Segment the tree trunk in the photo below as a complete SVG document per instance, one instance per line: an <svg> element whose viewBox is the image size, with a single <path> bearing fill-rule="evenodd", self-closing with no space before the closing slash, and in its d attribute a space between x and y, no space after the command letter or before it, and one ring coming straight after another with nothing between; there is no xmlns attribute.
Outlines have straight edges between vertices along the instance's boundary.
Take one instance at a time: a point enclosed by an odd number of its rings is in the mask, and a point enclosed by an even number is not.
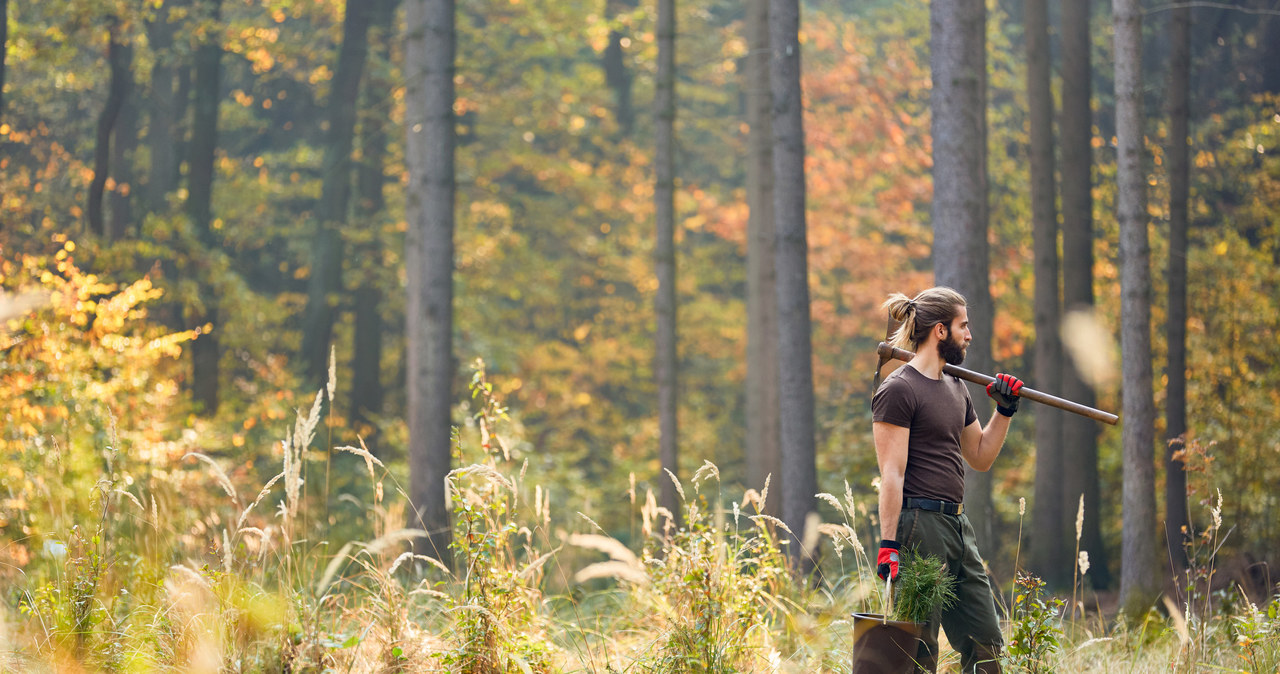
<svg viewBox="0 0 1280 674"><path fill-rule="evenodd" d="M308 383L314 387L323 385L327 377L335 310L334 303L342 285L343 249L341 234L347 223L352 177L351 155L354 142L359 87L368 52L368 31L372 15L372 3L367 2L348 2L343 29L343 38L338 57L328 105L329 126L322 171L322 189L316 223L318 229L312 240L307 304L304 312L302 350Z"/></svg>
<svg viewBox="0 0 1280 674"><path fill-rule="evenodd" d="M751 0L748 10L747 27L748 51L745 82L748 123L750 131L747 170L747 196L749 208L747 261L747 308L748 312L746 413L747 417L746 460L748 487L762 491L767 478L779 487L772 490L764 506L766 514L780 516L779 499L781 475L778 384L778 298L776 290L772 147L769 32L769 0Z"/></svg>
<svg viewBox="0 0 1280 674"><path fill-rule="evenodd" d="M188 193L186 213L200 240L208 251L216 250L218 243L212 229L212 194L218 125L218 110L220 97L222 48L215 37L220 33L213 29L208 40L197 47L195 59L194 107L188 168ZM192 343L193 369L192 385L193 397L207 415L215 413L219 403L219 369L220 351L216 332L203 334ZM204 312L196 312L189 322L196 327L217 323L217 298L208 285L208 279L201 279L201 295L207 302ZM221 0L204 0L214 22L220 21Z"/></svg>
<svg viewBox="0 0 1280 674"><path fill-rule="evenodd" d="M1089 24L1090 0L1076 0L1062 5L1062 89L1063 111L1060 123L1062 167L1063 252L1063 303L1066 310L1091 312L1093 308L1092 153L1091 73ZM1065 463L1063 473L1063 527L1073 526L1080 497L1084 496L1085 514L1080 549L1089 552L1091 564L1089 574L1096 589L1108 588L1111 583L1101 532L1102 518L1098 468L1097 423L1074 414L1063 418L1063 453L1073 458ZM1068 361L1063 368L1063 397L1092 406L1096 395L1074 364Z"/></svg>
<svg viewBox="0 0 1280 674"><path fill-rule="evenodd" d="M1061 389L1062 351L1059 339L1060 305L1057 212L1055 201L1053 121L1047 0L1025 0L1025 21L1027 61L1027 85L1030 119L1030 164L1035 282L1034 297L1034 322L1035 326L1034 371L1036 385L1043 390L1055 391ZM1061 513L1063 500L1061 475L1064 467L1062 444L1062 413L1051 407L1035 407L1035 449L1036 453L1032 531L1030 538L1031 567L1050 587L1061 588L1070 582L1072 560L1068 557Z"/></svg>
<svg viewBox="0 0 1280 674"><path fill-rule="evenodd" d="M805 147L801 79L802 66L799 40L800 0L771 0L769 8L772 57L770 76L773 110L772 126L773 134L774 204L776 220L775 259L776 266L779 340L781 467L780 483L782 519L793 533L789 555L800 571L808 573L815 559L802 549L808 515L816 510L815 419L811 335L810 294L808 284L805 173L804 167Z"/></svg>
<svg viewBox="0 0 1280 674"><path fill-rule="evenodd" d="M381 372L384 322L382 316L383 291L379 281L382 254L381 219L384 207L385 165L388 139L385 111L389 108L392 85L373 63L390 63L396 0L378 0L370 43L380 46L375 62L371 63L364 87L360 139L363 160L357 171L357 220L373 229L367 243L357 249L353 258L357 265L356 289L354 295L354 313L352 400L351 405L353 425L364 438L371 451L378 452L378 430L375 417L382 412L384 393Z"/></svg>
<svg viewBox="0 0 1280 674"><path fill-rule="evenodd" d="M655 298L656 334L655 370L659 416L660 438L659 455L662 468L679 477L678 452L678 356L674 189L675 185L674 124L676 113L675 84L675 50L676 24L674 0L658 0L656 35L658 46L658 60L655 87L655 213L656 231L654 261L658 286ZM681 510L675 486L667 476L660 476L662 505L678 518Z"/></svg>
<svg viewBox="0 0 1280 674"><path fill-rule="evenodd" d="M634 112L632 100L632 84L634 77L626 65L624 41L630 42L630 38L622 31L615 27L610 29L607 46L602 58L602 63L607 85L613 93L615 104L615 116L622 134L629 135L634 127ZM605 20L611 22L617 21L620 13L634 9L638 0L605 0Z"/></svg>
<svg viewBox="0 0 1280 674"><path fill-rule="evenodd" d="M932 0L931 7L932 130L934 195L932 205L935 283L953 288L966 297L974 346L969 349L969 367L982 372L993 369L991 346L993 331L993 304L990 293L987 230L985 47L986 10L982 0ZM991 474L966 469L965 503L978 540L985 549L994 547L995 529ZM971 391L979 410L990 411L985 392Z"/></svg>
<svg viewBox="0 0 1280 674"><path fill-rule="evenodd" d="M1118 211L1121 294L1122 409L1123 483L1122 571L1119 605L1131 615L1139 615L1151 606L1159 587L1159 568L1156 555L1156 519L1154 489L1154 405L1152 384L1150 252L1147 227L1141 63L1142 59L1140 0L1113 0L1115 64Z"/></svg>
<svg viewBox="0 0 1280 674"><path fill-rule="evenodd" d="M5 69L7 57L7 34L8 24L7 20L8 6L8 0L0 0L0 122L4 117L4 100L3 93L6 73Z"/></svg>
<svg viewBox="0 0 1280 674"><path fill-rule="evenodd" d="M1189 169L1189 84L1191 61L1190 28L1190 8L1184 6L1171 10L1171 52L1168 96L1170 131L1167 151L1170 195L1170 226L1168 260L1168 315L1167 334L1168 356L1166 413L1167 431L1165 498L1166 506L1165 531L1168 558L1179 571L1187 564L1185 543L1189 540L1189 530L1185 464L1175 454L1183 448L1187 426L1187 370L1186 366L1187 320L1187 280Z"/></svg>
<svg viewBox="0 0 1280 674"><path fill-rule="evenodd" d="M107 236L110 241L124 240L134 228L133 198L134 180L134 157L138 144L138 115L139 111L136 84L134 80L131 67L126 67L124 74L126 79L124 99L112 135L111 149L112 155L110 173L114 181L114 188L110 191Z"/></svg>
<svg viewBox="0 0 1280 674"><path fill-rule="evenodd" d="M98 236L105 236L104 197L110 168L112 135L129 90L132 49L128 42L120 38L120 20L112 16L109 20L108 64L111 74L107 99L98 120L94 156L94 173L88 190L87 217L90 232Z"/></svg>
<svg viewBox="0 0 1280 674"><path fill-rule="evenodd" d="M451 433L450 412L454 369L452 351L455 180L454 175L455 124L454 113L455 6L453 0L408 0L406 16L406 120L409 182L406 205L408 224L405 259L408 275L407 321L410 494L416 513L414 524L428 531L426 539L418 542L418 551L450 564L450 509L446 501L445 480L451 462Z"/></svg>
<svg viewBox="0 0 1280 674"><path fill-rule="evenodd" d="M149 117L146 140L150 156L150 163L143 207L146 214L165 211L167 196L177 188L180 176L177 150L179 134L178 120L181 116L175 83L175 64L178 60L173 48L174 37L176 30L175 20L171 18L170 10L179 4L173 0L166 0L158 10L155 20L147 24L148 39L156 57L151 74L148 107Z"/></svg>

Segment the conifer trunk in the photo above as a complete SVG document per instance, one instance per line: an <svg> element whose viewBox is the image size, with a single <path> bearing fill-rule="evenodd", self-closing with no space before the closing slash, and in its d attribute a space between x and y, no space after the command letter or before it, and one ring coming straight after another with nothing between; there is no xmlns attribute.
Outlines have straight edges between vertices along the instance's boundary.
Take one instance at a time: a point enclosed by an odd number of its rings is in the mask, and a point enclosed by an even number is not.
<svg viewBox="0 0 1280 674"><path fill-rule="evenodd" d="M1030 118L1030 166L1035 283L1033 312L1035 329L1034 374L1036 385L1042 390L1056 391L1061 389L1062 351L1059 339L1060 305L1057 212L1055 200L1053 121L1047 0L1025 0L1025 11L1028 98ZM1051 587L1063 587L1071 581L1071 561L1067 554L1061 509L1064 502L1061 477L1063 468L1062 431L1062 412L1049 406L1036 406L1034 410L1035 424L1035 466L1033 516L1033 531L1030 537L1031 567Z"/></svg>
<svg viewBox="0 0 1280 674"><path fill-rule="evenodd" d="M407 389L409 444L410 495L415 513L410 523L427 531L427 537L417 542L417 551L452 565L450 511L444 483L451 466L451 407L455 365L452 352L455 197L454 159L455 153L454 81L456 41L454 0L408 0L406 7L406 160L409 176L406 207L408 223L405 258L408 277L407 318Z"/></svg>
<svg viewBox="0 0 1280 674"><path fill-rule="evenodd" d="M993 304L989 285L986 132L985 42L986 8L982 0L933 0L930 5L931 21L932 122L934 195L932 204L935 283L958 290L967 300L973 344L969 349L966 367L979 371L992 371ZM965 469L965 504L982 549L994 549L995 523L991 473ZM980 416L985 417L992 410L985 392L971 391Z"/></svg>
<svg viewBox="0 0 1280 674"><path fill-rule="evenodd" d="M659 455L662 468L679 477L678 452L678 359L674 186L675 179L674 124L676 114L675 77L676 18L674 0L659 0L656 33L658 48L655 109L655 209L656 233L654 260L658 287L655 299L656 329L656 356L655 369L660 432ZM681 510L675 486L668 476L659 476L662 505L678 517Z"/></svg>
<svg viewBox="0 0 1280 674"><path fill-rule="evenodd" d="M1171 51L1168 96L1170 130L1167 150L1170 194L1170 226L1168 260L1168 308L1167 329L1168 361L1166 399L1165 501L1166 505L1165 532L1168 558L1178 571L1185 568L1189 530L1185 464L1175 454L1183 448L1187 426L1187 281L1189 174L1189 86L1191 53L1190 36L1190 6L1171 10Z"/></svg>
<svg viewBox="0 0 1280 674"><path fill-rule="evenodd" d="M804 164L805 150L801 83L800 0L772 0L769 9L770 20L771 68L774 192L776 225L775 254L779 337L781 478L780 483L782 519L793 533L788 554L801 573L812 569L815 559L802 551L807 516L816 509L815 417L812 360L810 295L808 282L805 174Z"/></svg>
<svg viewBox="0 0 1280 674"><path fill-rule="evenodd" d="M106 236L104 198L110 170L112 136L128 92L129 70L132 59L132 47L119 37L120 20L112 16L109 20L107 60L110 72L108 95L98 119L97 125L94 158L94 171L88 192L88 200L86 209L89 231L96 236Z"/></svg>
<svg viewBox="0 0 1280 674"><path fill-rule="evenodd" d="M1122 415L1123 489L1122 565L1120 605L1129 615L1139 615L1150 607L1160 585L1156 551L1157 526L1154 487L1154 426L1155 414L1152 383L1150 252L1148 230L1142 89L1142 14L1139 0L1113 0L1116 112L1118 213L1121 293Z"/></svg>
<svg viewBox="0 0 1280 674"><path fill-rule="evenodd" d="M342 229L346 226L353 172L351 159L356 123L356 104L368 50L367 38L372 14L372 4L368 1L348 3L343 28L343 38L338 57L328 105L329 128L323 164L321 196L317 216L317 230L312 239L311 266L303 325L302 355L305 362L308 382L314 387L323 384L327 374L335 313L334 303L342 285L343 257Z"/></svg>
<svg viewBox="0 0 1280 674"><path fill-rule="evenodd" d="M772 145L769 30L769 0L751 0L748 8L747 27L748 50L745 82L748 123L750 131L747 170L747 196L749 209L747 263L747 308L748 312L746 413L747 417L746 458L748 487L762 492L767 478L776 485L781 479L778 377L778 299L776 288ZM780 515L778 488L768 491L765 512L776 517Z"/></svg>
<svg viewBox="0 0 1280 674"><path fill-rule="evenodd" d="M217 37L221 32L213 30L203 43L198 46L195 57L194 106L188 164L188 195L185 212L206 251L193 251L191 255L212 254L219 246L212 228L212 196L218 127L218 110L220 98L222 49ZM217 295L210 287L208 278L200 278L201 297L205 302L204 308L193 308L187 324L193 328L212 327L214 331L205 331L192 344L193 372L191 386L193 397L206 415L215 414L219 404L220 355ZM214 23L221 21L221 0L205 0L204 5Z"/></svg>
<svg viewBox="0 0 1280 674"><path fill-rule="evenodd" d="M1090 36L1089 32L1090 0L1078 0L1062 4L1062 82L1061 151L1063 231L1063 305L1066 312L1093 311L1092 137ZM1063 452L1072 459L1064 462L1062 510L1065 530L1072 532L1080 498L1084 499L1085 514L1080 549L1089 553L1091 564L1089 575L1096 590L1111 586L1107 552L1101 534L1102 517L1098 467L1098 424L1079 415L1066 415L1063 421ZM1072 361L1064 362L1063 396L1093 407L1096 395Z"/></svg>

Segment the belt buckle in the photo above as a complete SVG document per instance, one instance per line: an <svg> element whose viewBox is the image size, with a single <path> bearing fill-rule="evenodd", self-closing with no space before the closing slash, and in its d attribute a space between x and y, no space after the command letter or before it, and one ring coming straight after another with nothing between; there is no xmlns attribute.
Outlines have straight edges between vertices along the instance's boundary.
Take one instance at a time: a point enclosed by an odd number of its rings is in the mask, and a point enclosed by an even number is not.
<svg viewBox="0 0 1280 674"><path fill-rule="evenodd" d="M959 503L955 506L957 506L955 514L957 516L962 515L964 510L964 503Z"/></svg>

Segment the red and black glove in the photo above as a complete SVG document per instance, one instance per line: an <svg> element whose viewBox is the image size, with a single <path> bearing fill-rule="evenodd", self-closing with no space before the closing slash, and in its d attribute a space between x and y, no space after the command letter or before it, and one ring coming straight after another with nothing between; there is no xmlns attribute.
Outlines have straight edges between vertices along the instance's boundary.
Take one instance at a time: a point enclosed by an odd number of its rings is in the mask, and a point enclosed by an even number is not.
<svg viewBox="0 0 1280 674"><path fill-rule="evenodd" d="M899 571L899 554L900 546L898 542L890 540L881 540L878 558L877 575L883 580L895 579Z"/></svg>
<svg viewBox="0 0 1280 674"><path fill-rule="evenodd" d="M986 392L996 403L999 413L1010 418L1017 410L1021 399L1020 391L1024 384L1020 379L1008 374L1000 373L995 376L995 380L987 385Z"/></svg>

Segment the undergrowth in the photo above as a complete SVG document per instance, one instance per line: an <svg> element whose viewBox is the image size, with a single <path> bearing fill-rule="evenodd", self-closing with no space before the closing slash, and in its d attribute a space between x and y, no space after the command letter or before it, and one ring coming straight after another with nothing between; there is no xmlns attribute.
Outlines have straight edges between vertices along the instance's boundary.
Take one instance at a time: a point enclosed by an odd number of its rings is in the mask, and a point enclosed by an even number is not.
<svg viewBox="0 0 1280 674"><path fill-rule="evenodd" d="M572 503L552 504L543 476L534 471L480 362L454 439L456 468L448 476L455 534L449 560L414 553L411 543L423 533L407 527L403 466L385 464L356 438L347 446L332 438L333 376L288 426L266 414L251 437L274 432L279 441L256 452L267 460L245 460L243 451L200 442L199 431L144 422L148 403L180 418L185 413L166 374L175 346L192 335L169 336L131 327L154 292L145 283L120 290L68 272L47 316L6 332L0 391L22 422L0 438L7 467L0 513L0 668L8 671L183 672L802 672L847 670L851 645L850 613L880 607L874 571L856 534L871 525L847 484L844 495L818 494L835 521L812 520L798 533L762 510L769 494L723 485L717 467L707 461L686 480L667 474L681 495L680 513L667 512L634 477L621 486L639 520L632 536L606 531ZM1043 597L1035 580L1024 577L1006 634L1012 671L1275 671L1280 659L1278 603L1215 588L1212 571L1223 536L1220 501L1210 502L1208 523L1193 533L1184 593L1167 617L1156 613L1112 623ZM148 376L119 376L100 381L23 360L31 357L100 373L122 367L117 348L154 367ZM816 571L801 578L791 564L787 541L799 542ZM94 294L99 320L72 317ZM60 320L77 327L68 335L44 328ZM67 378L38 384L52 372Z"/></svg>

